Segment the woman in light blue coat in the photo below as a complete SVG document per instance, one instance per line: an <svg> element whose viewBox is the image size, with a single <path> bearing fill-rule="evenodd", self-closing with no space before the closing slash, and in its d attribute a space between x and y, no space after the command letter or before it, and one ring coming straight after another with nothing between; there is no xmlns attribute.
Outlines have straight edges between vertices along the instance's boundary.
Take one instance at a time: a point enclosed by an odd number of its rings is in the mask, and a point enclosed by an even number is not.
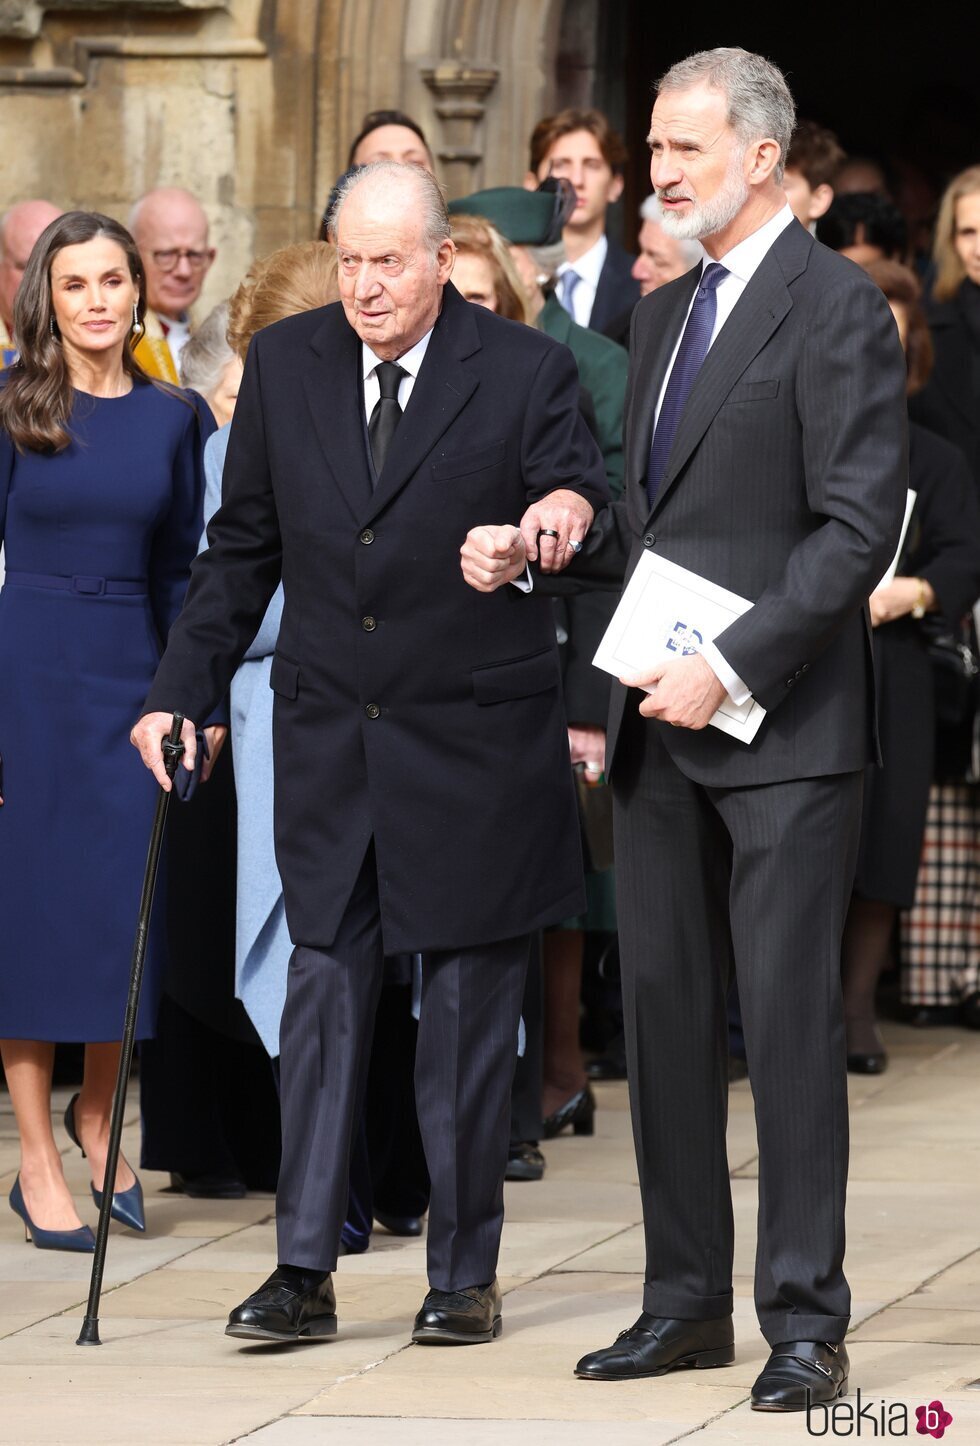
<svg viewBox="0 0 980 1446"><path fill-rule="evenodd" d="M233 681L230 690L232 750L238 806L235 991L271 1058L279 1055L279 1024L285 999L288 962L292 948L285 920L282 888L274 856L273 831L272 693L269 683L272 660L281 621L284 591L280 585ZM204 512L206 524L221 504L221 481L231 424L224 426L209 439L204 458L206 485Z"/></svg>

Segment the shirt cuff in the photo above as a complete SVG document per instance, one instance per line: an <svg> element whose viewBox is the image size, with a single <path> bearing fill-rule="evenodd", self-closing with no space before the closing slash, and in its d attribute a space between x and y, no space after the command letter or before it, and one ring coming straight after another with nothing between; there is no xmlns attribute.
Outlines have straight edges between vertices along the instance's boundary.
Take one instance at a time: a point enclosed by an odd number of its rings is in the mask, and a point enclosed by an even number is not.
<svg viewBox="0 0 980 1446"><path fill-rule="evenodd" d="M752 694L741 679L733 670L713 643L709 642L702 646L701 655L720 681L735 705L741 705L751 700Z"/></svg>
<svg viewBox="0 0 980 1446"><path fill-rule="evenodd" d="M529 566L526 563L524 576L512 579L511 584L523 593L528 594L533 593L533 581Z"/></svg>

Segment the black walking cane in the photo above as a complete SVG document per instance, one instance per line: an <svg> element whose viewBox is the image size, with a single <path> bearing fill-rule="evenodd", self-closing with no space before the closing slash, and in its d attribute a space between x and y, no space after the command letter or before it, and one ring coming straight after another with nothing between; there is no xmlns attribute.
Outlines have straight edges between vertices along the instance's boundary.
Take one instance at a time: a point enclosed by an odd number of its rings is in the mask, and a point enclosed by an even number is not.
<svg viewBox="0 0 980 1446"><path fill-rule="evenodd" d="M118 1073L113 1100L109 1140L87 1310L76 1345L100 1345L98 1313L102 1289L110 1219L121 1140L128 1082L133 1058L137 1017L150 921L167 814L172 792L161 789L154 816L142 889L133 954ZM175 712L169 737L162 744L165 771L172 781L184 749L180 739L184 718Z"/></svg>

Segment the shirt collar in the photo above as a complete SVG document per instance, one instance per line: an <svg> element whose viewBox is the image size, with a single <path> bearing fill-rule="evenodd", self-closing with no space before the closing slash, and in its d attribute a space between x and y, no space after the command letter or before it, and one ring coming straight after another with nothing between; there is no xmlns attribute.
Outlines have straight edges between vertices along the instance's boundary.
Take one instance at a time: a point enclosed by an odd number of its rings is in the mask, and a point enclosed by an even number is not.
<svg viewBox="0 0 980 1446"><path fill-rule="evenodd" d="M430 329L408 352L397 358L397 365L414 378L417 379L434 328ZM362 342L362 376L366 380L380 363L382 359L378 357L366 343Z"/></svg>
<svg viewBox="0 0 980 1446"><path fill-rule="evenodd" d="M558 275L573 270L595 290L598 286L599 279L608 251L608 239L604 233L598 241L577 259L574 263L565 261L558 269Z"/></svg>
<svg viewBox="0 0 980 1446"><path fill-rule="evenodd" d="M777 238L793 219L792 209L787 204L764 224L719 259L719 264L744 283L748 282ZM711 258L706 256L704 266L711 264Z"/></svg>

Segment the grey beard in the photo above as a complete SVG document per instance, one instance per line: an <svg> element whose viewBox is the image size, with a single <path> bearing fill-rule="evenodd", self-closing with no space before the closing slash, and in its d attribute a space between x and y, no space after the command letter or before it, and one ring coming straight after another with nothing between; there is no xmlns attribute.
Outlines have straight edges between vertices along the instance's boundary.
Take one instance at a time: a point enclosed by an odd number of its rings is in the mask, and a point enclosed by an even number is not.
<svg viewBox="0 0 980 1446"><path fill-rule="evenodd" d="M666 234L677 240L698 240L724 230L735 218L744 205L749 195L749 187L742 176L740 169L733 168L715 196L703 202L694 202L689 212L685 214L673 212L665 208L661 220L661 224ZM663 194L658 192L658 198L663 204Z"/></svg>

